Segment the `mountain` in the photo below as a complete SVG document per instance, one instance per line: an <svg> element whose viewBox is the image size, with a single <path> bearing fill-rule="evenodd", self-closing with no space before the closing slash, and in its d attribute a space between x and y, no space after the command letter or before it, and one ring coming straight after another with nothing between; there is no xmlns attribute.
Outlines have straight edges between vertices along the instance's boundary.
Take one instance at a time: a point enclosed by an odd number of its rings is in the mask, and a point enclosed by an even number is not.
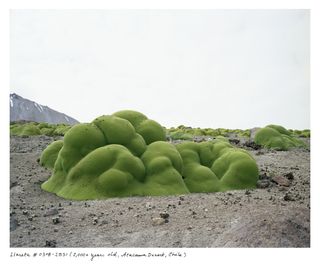
<svg viewBox="0 0 320 264"><path fill-rule="evenodd" d="M20 121L22 120L39 122L45 122L51 124L58 124L62 123L71 125L79 123L77 120L63 113L54 110L46 106L41 105L33 101L24 98L14 93L10 94L10 122L15 121Z"/></svg>

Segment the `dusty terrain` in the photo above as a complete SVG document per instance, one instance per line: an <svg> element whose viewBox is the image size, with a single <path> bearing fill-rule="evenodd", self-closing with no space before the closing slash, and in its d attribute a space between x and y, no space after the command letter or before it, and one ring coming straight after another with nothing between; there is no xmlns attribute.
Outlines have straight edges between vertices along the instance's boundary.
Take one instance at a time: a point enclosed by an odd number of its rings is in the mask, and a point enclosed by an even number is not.
<svg viewBox="0 0 320 264"><path fill-rule="evenodd" d="M253 190L230 191L225 193L193 194L183 196L118 198L98 201L70 201L41 190L40 186L52 173L39 165L37 161L42 151L54 138L42 136L11 137L10 146L10 247L17 247L171 247L175 248L186 247L310 247L310 150L296 149L288 151L275 151L260 149L256 150L248 145L247 149L256 159L260 169L260 178L257 189Z"/></svg>

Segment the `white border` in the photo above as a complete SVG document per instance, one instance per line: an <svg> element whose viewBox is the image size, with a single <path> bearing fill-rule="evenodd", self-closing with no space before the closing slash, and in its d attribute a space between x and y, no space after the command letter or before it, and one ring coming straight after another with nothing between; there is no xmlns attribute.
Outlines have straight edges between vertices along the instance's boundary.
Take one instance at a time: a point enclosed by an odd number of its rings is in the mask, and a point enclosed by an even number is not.
<svg viewBox="0 0 320 264"><path fill-rule="evenodd" d="M194 263L198 262L207 263L221 262L226 263L274 263L314 263L318 256L320 231L319 226L320 176L318 163L320 146L319 138L320 132L320 125L318 113L319 97L319 46L319 34L320 16L317 1L284 1L280 0L258 1L223 1L217 2L200 0L196 1L183 1L165 0L153 2L149 0L123 1L103 1L93 0L89 1L79 0L57 0L53 1L37 0L15 0L11 1L1 1L0 22L1 35L0 46L0 66L1 86L0 105L1 119L0 140L2 182L1 187L2 217L0 217L0 224L2 228L1 243L1 263L44 263L40 258L35 262L9 258L9 253L14 250L9 247L9 224L8 220L9 210L9 159L8 155L9 151L9 104L8 100L9 90L9 9L16 9L131 9L256 9L311 9L311 34L312 38L311 51L311 123L312 145L311 180L311 221L312 225L311 234L311 249L184 249L179 250L188 252L187 263ZM126 259L123 263L131 262L138 263L164 263L163 259L140 260L136 259ZM69 260L64 263L121 263L108 258L100 261L79 261L74 262ZM43 251L35 249L13 249L17 252ZM91 249L72 249L73 251L90 253ZM46 263L57 263L57 261L45 260ZM134 252L143 252L144 249L135 249ZM174 262L167 261L171 263L183 262L174 260ZM133 251L129 247L128 251ZM50 249L54 251L59 249Z"/></svg>

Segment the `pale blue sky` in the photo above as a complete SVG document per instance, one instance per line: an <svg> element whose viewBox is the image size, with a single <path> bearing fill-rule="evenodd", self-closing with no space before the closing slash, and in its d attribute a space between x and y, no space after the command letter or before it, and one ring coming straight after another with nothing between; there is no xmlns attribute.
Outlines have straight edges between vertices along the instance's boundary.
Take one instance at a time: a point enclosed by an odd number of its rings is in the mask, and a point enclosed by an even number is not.
<svg viewBox="0 0 320 264"><path fill-rule="evenodd" d="M195 127L204 127L249 128L257 126L264 126L271 123L283 125L288 128L304 129L310 127L309 85L309 10L191 10L187 11L135 10L112 11L96 10L69 11L65 10L15 10L11 11L10 42L11 75L10 82L10 91L67 114L83 122L89 122L99 115L108 114L124 109L132 109L140 111L168 127L182 124Z"/></svg>

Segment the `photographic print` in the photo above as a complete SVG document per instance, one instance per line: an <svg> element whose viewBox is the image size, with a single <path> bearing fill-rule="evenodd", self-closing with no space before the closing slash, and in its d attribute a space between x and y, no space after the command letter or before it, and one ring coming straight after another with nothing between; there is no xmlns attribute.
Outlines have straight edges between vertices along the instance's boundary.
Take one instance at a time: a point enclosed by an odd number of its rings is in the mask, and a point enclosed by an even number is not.
<svg viewBox="0 0 320 264"><path fill-rule="evenodd" d="M77 10L11 9L10 14L10 91L8 95L10 111L10 248L306 248L310 247L310 41L309 9L243 9L169 10L151 9Z"/></svg>

